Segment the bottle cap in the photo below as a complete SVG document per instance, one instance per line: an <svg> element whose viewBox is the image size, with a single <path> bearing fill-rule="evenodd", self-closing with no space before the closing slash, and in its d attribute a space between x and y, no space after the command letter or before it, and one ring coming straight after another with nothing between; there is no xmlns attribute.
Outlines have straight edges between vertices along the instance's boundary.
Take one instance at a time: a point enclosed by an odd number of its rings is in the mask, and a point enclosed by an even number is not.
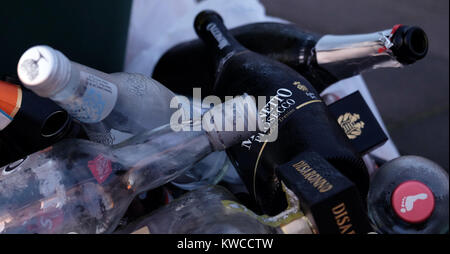
<svg viewBox="0 0 450 254"><path fill-rule="evenodd" d="M413 180L404 182L398 186L395 190L392 195L391 201L392 207L397 215L403 220L410 223L420 223L424 221L430 217L434 209L435 205L434 195L430 189L424 183L417 181Z"/></svg>
<svg viewBox="0 0 450 254"><path fill-rule="evenodd" d="M37 94L43 97L49 97L63 88L68 82L70 78L71 66L70 62L62 53L47 46L39 45L41 46L35 46L27 50L20 58L17 68L18 75L22 83Z"/></svg>
<svg viewBox="0 0 450 254"><path fill-rule="evenodd" d="M197 32L202 32L205 28L206 30L205 24L206 24L212 21L217 21L215 22L223 23L223 20L221 16L216 12L212 10L204 10L197 15L194 22L194 27Z"/></svg>

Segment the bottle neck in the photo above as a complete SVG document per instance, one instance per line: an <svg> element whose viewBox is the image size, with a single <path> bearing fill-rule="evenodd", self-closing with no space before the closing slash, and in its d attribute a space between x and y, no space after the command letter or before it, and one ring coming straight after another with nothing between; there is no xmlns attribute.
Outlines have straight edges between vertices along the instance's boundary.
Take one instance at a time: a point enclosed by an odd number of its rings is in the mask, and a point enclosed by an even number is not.
<svg viewBox="0 0 450 254"><path fill-rule="evenodd" d="M258 121L256 103L250 96L239 96L216 106L203 115L201 121L183 123L184 126L176 126L179 131L173 131L174 125L167 125L138 135L118 145L113 147L115 156L123 162L126 168L130 168L127 179L127 185L138 193L149 189L158 187L173 180L199 161L212 152L224 150L237 144L253 135L257 127L263 125Z"/></svg>
<svg viewBox="0 0 450 254"><path fill-rule="evenodd" d="M421 28L399 25L392 27L394 28L373 33L352 35L326 35L319 39L315 47L316 59L316 63L334 76L339 80L359 74L364 71L372 69L385 68L397 68L414 62L424 57L428 50L428 41L425 33Z"/></svg>
<svg viewBox="0 0 450 254"><path fill-rule="evenodd" d="M391 49L392 45L391 38L392 37L391 30L386 30L375 33L352 35L325 35L318 41L315 48L317 64L329 72L339 80L356 75L365 70L383 67L393 67L395 68L403 66L395 57Z"/></svg>
<svg viewBox="0 0 450 254"><path fill-rule="evenodd" d="M35 46L26 51L22 56L18 64L18 75L24 85L37 94L41 96L50 98L56 102L71 115L78 120L84 123L96 123L101 121L107 117L113 109L117 100L118 94L118 89L112 77L106 74L88 67L72 62L60 52L47 46Z"/></svg>
<svg viewBox="0 0 450 254"><path fill-rule="evenodd" d="M198 35L205 43L209 49L214 55L217 66L223 65L227 60L237 53L247 50L229 33L229 31L225 26L221 17L215 14L211 14L210 12L206 11L199 15L196 19L195 24L195 28Z"/></svg>
<svg viewBox="0 0 450 254"><path fill-rule="evenodd" d="M205 132L203 131L187 131L173 132L168 124L161 128L143 133L132 138L114 147L113 152L114 156L118 158L125 167L129 169L127 173L124 177L125 184L129 190L136 194L158 187L173 180L182 174L192 166L213 151L212 147Z"/></svg>

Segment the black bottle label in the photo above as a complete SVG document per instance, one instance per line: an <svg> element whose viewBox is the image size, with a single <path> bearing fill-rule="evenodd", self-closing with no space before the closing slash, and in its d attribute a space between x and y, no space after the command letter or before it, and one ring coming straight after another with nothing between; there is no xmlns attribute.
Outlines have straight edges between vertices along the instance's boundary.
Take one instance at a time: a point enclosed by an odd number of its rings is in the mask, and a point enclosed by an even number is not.
<svg viewBox="0 0 450 254"><path fill-rule="evenodd" d="M303 151L310 150L317 152L342 172L346 176L353 180L365 196L368 186L368 175L361 159L351 147L342 130L328 111L317 92L307 80L292 69L281 63L250 51L245 48L227 31L219 15L211 11L205 11L196 16L195 28L198 35L205 43L214 57L216 65L216 80L213 89L217 95L226 96L248 94L255 97L258 102L259 116L264 123L264 128L257 134L228 150L229 154L248 190L261 208L262 212L271 215L281 212L286 206L286 200L279 181L275 174L276 167L287 162ZM266 99L262 106L260 95Z"/></svg>
<svg viewBox="0 0 450 254"><path fill-rule="evenodd" d="M302 142L295 127L296 123L286 125L292 118L303 119L298 113L317 104L322 104L320 98L305 79L285 79L283 83L276 86L266 87L264 91L257 88L253 91L249 92L255 96L260 95L267 95L271 97L265 100L265 105L258 99L259 107L259 116L264 124L263 130L245 140L240 144L230 149L229 153L235 160L241 176L247 185L248 190L259 204L264 212L271 215L282 210L285 204L284 196L279 182L275 175L273 170L275 166L288 160L300 149L305 148L305 144L297 146L297 142L289 142L288 136ZM278 140L284 140L279 143ZM298 124L302 123L301 119Z"/></svg>
<svg viewBox="0 0 450 254"><path fill-rule="evenodd" d="M309 87L308 89L309 84L301 81L295 81L289 86L281 87L276 90L270 98L270 100L259 110L259 116L264 124L262 131L241 143L242 147L252 151L252 145L255 143L264 143L277 141L278 128L281 128L295 112L313 103L320 103L322 102L318 95Z"/></svg>

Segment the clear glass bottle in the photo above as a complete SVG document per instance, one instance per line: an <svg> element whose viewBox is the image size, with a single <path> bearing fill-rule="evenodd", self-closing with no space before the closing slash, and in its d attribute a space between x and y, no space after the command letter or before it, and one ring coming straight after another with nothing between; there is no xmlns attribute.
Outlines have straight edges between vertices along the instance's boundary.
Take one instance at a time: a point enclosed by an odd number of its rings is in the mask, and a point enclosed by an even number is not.
<svg viewBox="0 0 450 254"><path fill-rule="evenodd" d="M121 234L125 234L137 232L144 232L152 234L280 234L285 233L308 234L316 233L314 225L300 210L298 198L289 190L285 189L289 205L287 209L278 215L272 217L255 215L255 213L239 203L239 202L225 187L217 186L206 186L194 191L189 192L165 206L158 209L145 218L129 225L124 229L115 233Z"/></svg>
<svg viewBox="0 0 450 254"><path fill-rule="evenodd" d="M175 95L168 89L153 79L137 74L121 73L107 74L72 61L60 52L48 46L34 46L26 51L20 59L17 67L18 75L23 84L42 97L48 97L65 109L75 118L85 124L88 135L95 141L105 144L116 144L133 135L169 123L171 115L176 109L170 108L170 103Z"/></svg>
<svg viewBox="0 0 450 254"><path fill-rule="evenodd" d="M209 124L209 131L186 131L174 132L169 125L145 132L127 141L113 147L82 140L67 140L20 160L0 169L0 233L111 233L115 228L126 211L131 201L140 193L160 186L173 180L213 151L223 150L251 136L253 131L222 131L217 127L225 112L220 108L215 107L209 112L214 124ZM244 105L251 107L247 112L256 116L256 105L244 104L237 100L235 117L244 117Z"/></svg>
<svg viewBox="0 0 450 254"><path fill-rule="evenodd" d="M206 186L210 185L214 185L221 181L222 179L228 171L231 163L225 151L216 151L207 156L203 160L196 164L189 170L184 174L170 183L181 189L190 191ZM190 102L190 107L184 109L190 111L190 115L195 118L195 116L200 116L207 112L207 109L203 108L201 102L192 98L188 98Z"/></svg>
<svg viewBox="0 0 450 254"><path fill-rule="evenodd" d="M171 102L176 106L176 99L175 94L155 80L139 74L121 73L107 74L72 61L60 52L47 46L35 46L26 51L18 62L18 73L21 80L26 86L39 95L53 100L68 111L72 116L82 122L89 139L95 142L108 145L117 144L135 135L162 125L168 124L172 115L177 109L171 108ZM224 172L224 166L227 158L224 152L218 152L210 155L196 165L178 180L180 187L191 189L208 184L215 184ZM210 171L204 171L207 167Z"/></svg>

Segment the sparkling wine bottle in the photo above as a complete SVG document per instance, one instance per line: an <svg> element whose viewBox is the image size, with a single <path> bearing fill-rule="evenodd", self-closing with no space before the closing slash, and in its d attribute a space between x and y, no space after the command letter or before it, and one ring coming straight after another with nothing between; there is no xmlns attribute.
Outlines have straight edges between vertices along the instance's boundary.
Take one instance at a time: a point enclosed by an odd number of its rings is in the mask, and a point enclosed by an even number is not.
<svg viewBox="0 0 450 254"><path fill-rule="evenodd" d="M428 51L428 41L426 33L420 28L416 26L397 25L392 28L377 32L365 34L345 35L320 35L304 31L293 24L269 23L254 23L231 29L230 33L246 48L286 64L296 70L311 82L315 89L320 93L327 87L335 82L361 73L365 71L381 68L397 68L411 64L425 57ZM205 96L214 91L208 89L214 82L214 74L213 63L206 53L204 43L198 39L177 45L165 53L157 64L153 73L153 77L177 93L190 94L192 86L201 86L205 91Z"/></svg>
<svg viewBox="0 0 450 254"><path fill-rule="evenodd" d="M219 126L224 116L240 118L244 117L244 104L237 100L235 112L224 112L220 104L207 113L212 122L194 123L206 125L208 130L176 132L168 125L145 132L127 141L113 147L82 140L67 140L20 160L0 169L0 233L111 233L118 224L133 199L140 193L167 183L183 173L194 164L212 152L226 149L251 135L249 124L241 131L222 131ZM256 115L256 105L247 104L249 114ZM193 125L184 123L186 128Z"/></svg>
<svg viewBox="0 0 450 254"><path fill-rule="evenodd" d="M362 196L366 197L369 181L369 176L360 155L353 149L344 133L334 118L328 111L318 94L309 82L297 72L285 65L274 60L248 50L237 41L226 29L221 18L217 13L210 11L204 11L197 16L195 22L195 28L198 35L205 43L216 67L213 89L217 95L226 96L247 93L257 98L261 96L269 99L260 107L259 116L264 123L264 128L257 134L227 150L248 190L261 208L261 212L270 215L277 214L285 208L286 204L280 183L275 174L276 167L289 161L298 154L306 150L311 150L318 153L351 180L355 183ZM275 137L274 133L278 134L276 140L268 140Z"/></svg>

